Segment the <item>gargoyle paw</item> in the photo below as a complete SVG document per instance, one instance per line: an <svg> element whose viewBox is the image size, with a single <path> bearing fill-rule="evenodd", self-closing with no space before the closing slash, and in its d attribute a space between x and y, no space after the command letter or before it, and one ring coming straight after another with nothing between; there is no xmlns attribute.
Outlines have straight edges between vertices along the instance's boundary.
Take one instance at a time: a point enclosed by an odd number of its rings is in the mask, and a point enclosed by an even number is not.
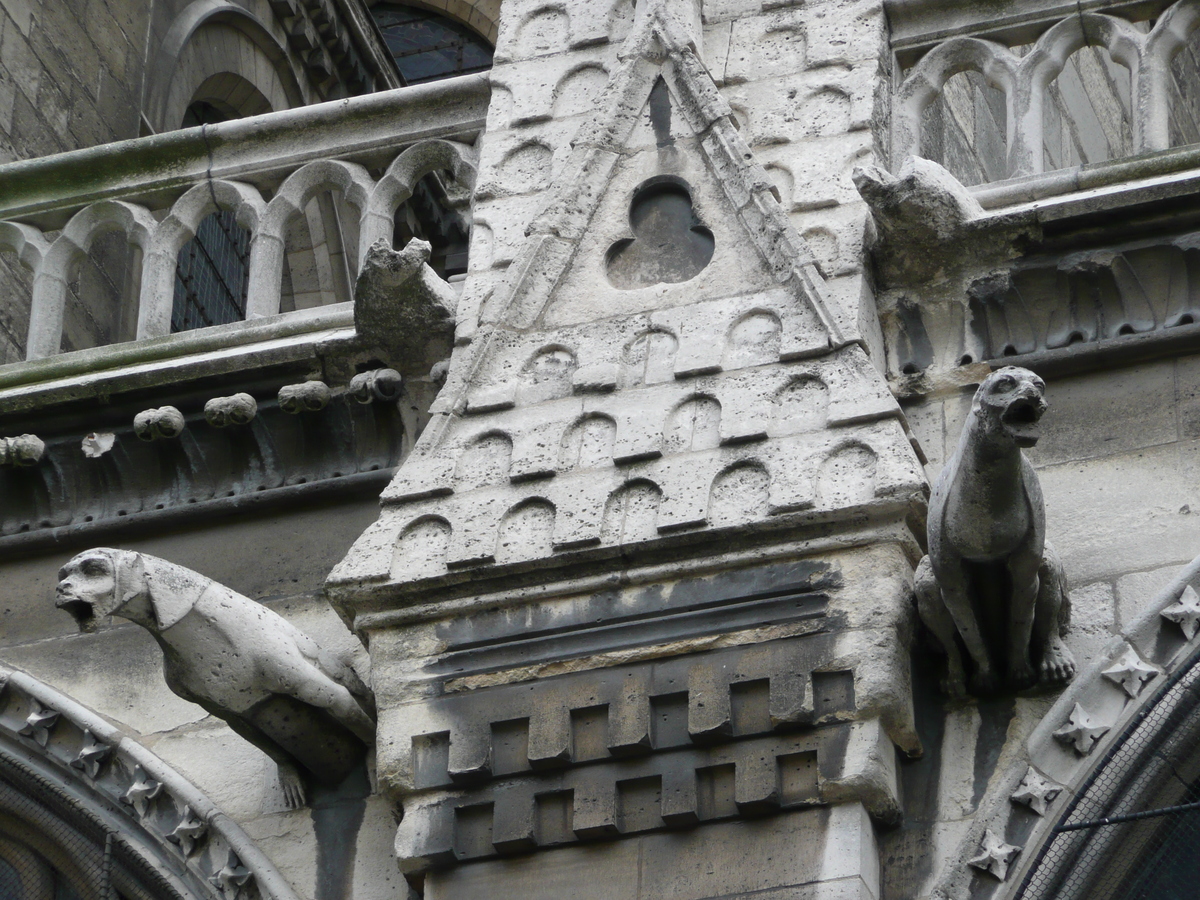
<svg viewBox="0 0 1200 900"><path fill-rule="evenodd" d="M306 802L306 792L303 778L296 768L286 763L278 763L278 770L279 781L284 795L285 803L289 809L297 809L303 807Z"/></svg>
<svg viewBox="0 0 1200 900"><path fill-rule="evenodd" d="M1022 659L1012 664L1009 669L1009 682L1012 687L1019 690L1030 687L1038 680L1033 667L1027 659Z"/></svg>
<svg viewBox="0 0 1200 900"><path fill-rule="evenodd" d="M1055 636L1048 641L1043 653L1040 669L1040 679L1043 683L1054 684L1068 682L1075 676L1076 666L1073 655L1060 638Z"/></svg>
<svg viewBox="0 0 1200 900"><path fill-rule="evenodd" d="M972 693L979 695L986 695L996 693L1000 686L999 680L991 669L978 669L972 678Z"/></svg>

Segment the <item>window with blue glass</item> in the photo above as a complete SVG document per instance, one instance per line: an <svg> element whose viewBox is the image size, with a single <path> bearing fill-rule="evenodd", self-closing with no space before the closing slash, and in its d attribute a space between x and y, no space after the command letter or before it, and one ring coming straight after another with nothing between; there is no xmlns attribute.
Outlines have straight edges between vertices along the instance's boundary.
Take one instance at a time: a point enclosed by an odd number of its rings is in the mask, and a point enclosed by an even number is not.
<svg viewBox="0 0 1200 900"><path fill-rule="evenodd" d="M380 3L372 8L372 14L406 84L411 85L491 69L493 49L486 40L466 26L432 12L395 3Z"/></svg>
<svg viewBox="0 0 1200 900"><path fill-rule="evenodd" d="M177 332L241 321L245 316L251 234L237 223L235 213L229 210L220 210L201 219L194 238L185 244L177 259L175 286L170 331ZM210 104L200 101L189 105L182 126L192 127L225 121L230 117Z"/></svg>

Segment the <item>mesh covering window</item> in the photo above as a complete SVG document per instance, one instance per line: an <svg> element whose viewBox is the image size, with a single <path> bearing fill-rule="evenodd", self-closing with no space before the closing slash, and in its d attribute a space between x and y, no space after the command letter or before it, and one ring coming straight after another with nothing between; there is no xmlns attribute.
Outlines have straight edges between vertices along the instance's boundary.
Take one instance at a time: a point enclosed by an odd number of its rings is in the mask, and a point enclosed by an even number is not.
<svg viewBox="0 0 1200 900"><path fill-rule="evenodd" d="M432 12L392 3L381 3L372 8L372 14L397 65L406 84L410 85L491 69L493 49L484 39L465 26Z"/></svg>
<svg viewBox="0 0 1200 900"><path fill-rule="evenodd" d="M81 900L80 896L66 875L57 869L37 851L27 845L0 839L0 900Z"/></svg>
<svg viewBox="0 0 1200 900"><path fill-rule="evenodd" d="M194 239L185 244L178 256L170 330L177 332L240 321L245 318L251 234L238 225L233 211L221 210L204 218L200 223ZM190 106L184 119L183 127L212 124L229 118L210 104L198 101Z"/></svg>
<svg viewBox="0 0 1200 900"><path fill-rule="evenodd" d="M197 900L213 896L209 890L188 889L191 878L180 862L149 859L128 837L112 827L111 815L100 808L92 809L81 798L69 796L60 786L21 761L0 751L0 899L5 900Z"/></svg>
<svg viewBox="0 0 1200 900"><path fill-rule="evenodd" d="M1200 896L1200 753L1200 665L1195 660L1176 674L1138 714L1106 755L1055 828L1054 834L1042 847L1017 896L1022 900L1178 900Z"/></svg>

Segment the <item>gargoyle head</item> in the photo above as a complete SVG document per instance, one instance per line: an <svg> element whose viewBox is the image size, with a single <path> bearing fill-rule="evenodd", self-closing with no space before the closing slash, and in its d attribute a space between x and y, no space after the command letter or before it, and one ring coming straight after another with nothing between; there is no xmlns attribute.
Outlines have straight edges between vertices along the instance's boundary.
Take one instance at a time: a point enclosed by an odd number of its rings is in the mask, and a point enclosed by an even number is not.
<svg viewBox="0 0 1200 900"><path fill-rule="evenodd" d="M1006 366L990 374L979 387L973 400L973 413L985 423L988 432L994 436L1004 436L1021 448L1033 447L1040 438L1039 421L1048 406L1044 398L1045 382L1031 370L1013 366Z"/></svg>
<svg viewBox="0 0 1200 900"><path fill-rule="evenodd" d="M141 555L133 552L104 548L94 548L77 555L60 569L56 595L56 607L66 610L76 621L81 632L95 631L99 619L120 612L133 597L145 592L145 580Z"/></svg>

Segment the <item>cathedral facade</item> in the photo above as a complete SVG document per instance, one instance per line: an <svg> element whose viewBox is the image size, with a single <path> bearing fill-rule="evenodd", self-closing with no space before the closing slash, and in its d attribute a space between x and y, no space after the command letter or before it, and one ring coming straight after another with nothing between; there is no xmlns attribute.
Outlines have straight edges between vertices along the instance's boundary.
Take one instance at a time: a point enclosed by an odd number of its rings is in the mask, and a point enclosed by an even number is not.
<svg viewBox="0 0 1200 900"><path fill-rule="evenodd" d="M0 0L0 899L5 900L873 900L1187 896L1200 872L1190 847L1200 829L1200 212L1200 3L1195 0L588 0Z"/></svg>

